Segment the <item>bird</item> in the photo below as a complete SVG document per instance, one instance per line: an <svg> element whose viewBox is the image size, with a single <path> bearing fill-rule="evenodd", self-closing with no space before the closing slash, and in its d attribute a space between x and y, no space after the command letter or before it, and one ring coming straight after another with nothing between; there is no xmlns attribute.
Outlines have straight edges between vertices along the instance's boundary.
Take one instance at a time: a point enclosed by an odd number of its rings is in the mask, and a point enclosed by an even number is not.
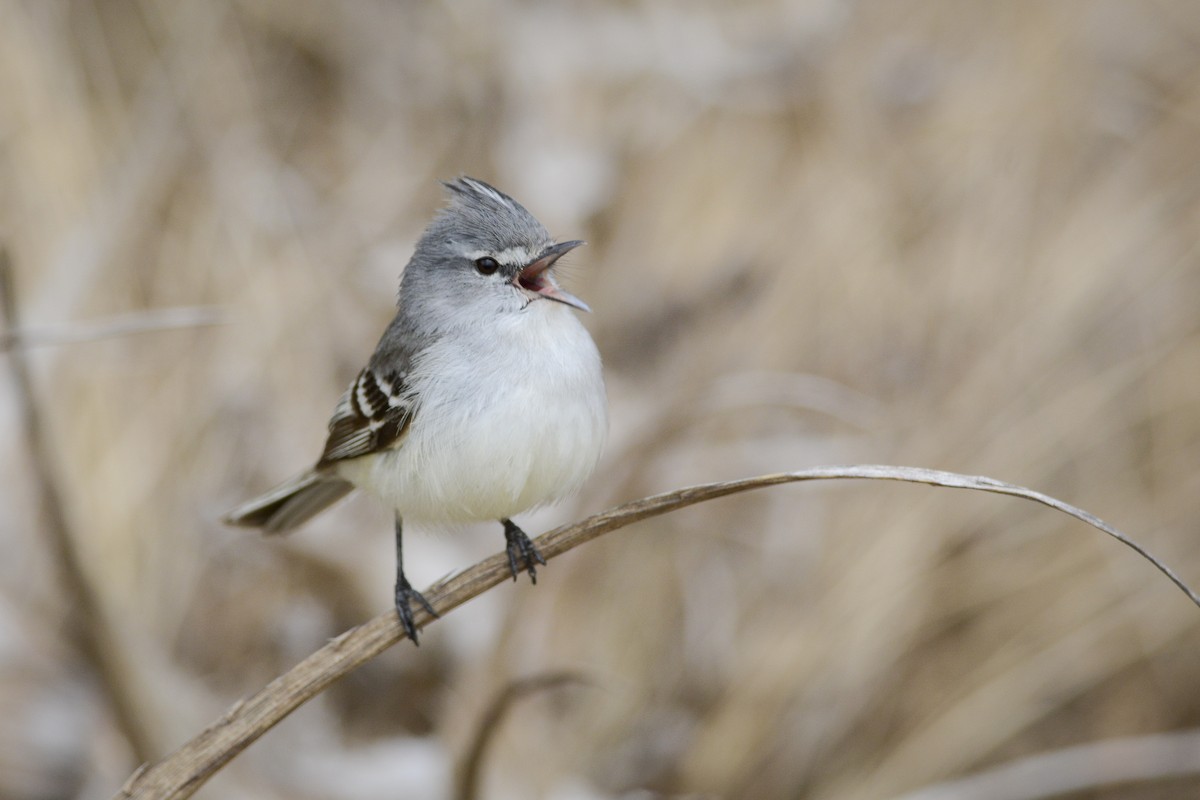
<svg viewBox="0 0 1200 800"><path fill-rule="evenodd" d="M406 636L419 645L413 618L414 603L436 618L434 608L404 575L402 536L405 521L438 526L495 520L503 526L509 568L514 580L525 570L534 584L544 557L512 517L576 493L597 466L607 432L607 405L600 353L575 311L591 312L587 304L558 285L558 260L584 243L578 240L558 242L522 204L482 180L462 176L444 183L447 202L426 227L401 275L396 313L367 362L336 403L322 454L309 469L227 513L225 523L279 534L298 527L357 488L374 495L393 512L396 557L395 608Z"/></svg>

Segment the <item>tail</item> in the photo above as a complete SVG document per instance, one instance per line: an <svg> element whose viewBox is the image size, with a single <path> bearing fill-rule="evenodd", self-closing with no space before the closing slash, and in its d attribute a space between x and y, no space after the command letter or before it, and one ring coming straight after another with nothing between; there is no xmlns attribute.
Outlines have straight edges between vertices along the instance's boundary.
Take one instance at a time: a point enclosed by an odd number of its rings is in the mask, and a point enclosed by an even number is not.
<svg viewBox="0 0 1200 800"><path fill-rule="evenodd" d="M352 484L333 475L310 470L280 485L261 496L242 504L225 515L222 520L229 525L261 528L266 533L279 533L291 530L342 498L354 488Z"/></svg>

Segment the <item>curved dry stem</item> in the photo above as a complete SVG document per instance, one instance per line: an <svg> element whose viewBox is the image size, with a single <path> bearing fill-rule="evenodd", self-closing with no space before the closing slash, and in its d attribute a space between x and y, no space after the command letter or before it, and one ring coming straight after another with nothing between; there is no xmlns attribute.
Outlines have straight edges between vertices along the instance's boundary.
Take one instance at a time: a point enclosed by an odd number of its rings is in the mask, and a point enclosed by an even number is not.
<svg viewBox="0 0 1200 800"><path fill-rule="evenodd" d="M150 309L102 319L82 321L41 329L16 329L0 332L0 352L21 348L32 348L92 342L138 334L223 325L227 322L223 310L215 306L194 306Z"/></svg>
<svg viewBox="0 0 1200 800"><path fill-rule="evenodd" d="M342 634L251 697L233 706L221 719L166 758L135 773L116 797L173 800L190 797L203 783L261 735L331 683L405 637L394 612L390 610ZM990 492L1029 499L1068 514L1108 534L1146 558L1200 607L1200 596L1163 563L1122 532L1085 511L1040 492L988 478L913 467L864 465L822 467L688 487L637 500L548 532L534 541L547 560L611 531L654 516L735 493L788 483L834 479L892 480ZM423 593L440 616L510 578L507 558L501 553L434 584ZM420 607L413 614L417 629L423 628L434 619Z"/></svg>
<svg viewBox="0 0 1200 800"><path fill-rule="evenodd" d="M456 776L455 800L476 800L480 795L479 787L481 782L484 763L489 747L509 710L519 701L533 694L568 685L588 685L587 679L575 672L553 672L510 682L502 690L488 707L467 749Z"/></svg>

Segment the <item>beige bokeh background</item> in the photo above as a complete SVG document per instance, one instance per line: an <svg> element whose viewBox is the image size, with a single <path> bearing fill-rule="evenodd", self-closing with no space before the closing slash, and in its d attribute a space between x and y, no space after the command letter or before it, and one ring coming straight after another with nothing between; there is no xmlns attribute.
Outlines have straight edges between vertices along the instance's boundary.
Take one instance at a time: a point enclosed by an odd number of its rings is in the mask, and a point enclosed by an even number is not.
<svg viewBox="0 0 1200 800"><path fill-rule="evenodd" d="M268 540L218 524L223 510L307 464L320 450L326 416L391 316L397 275L441 194L436 180L466 173L491 181L523 201L556 235L590 241L569 262L565 282L596 309L586 320L606 360L613 434L603 465L580 497L522 519L534 531L646 494L691 483L829 463L901 463L989 475L1042 490L1088 509L1138 537L1195 585L1200 576L1200 6L1188 0L1064 2L617 2L433 3L249 0L89 3L0 1L0 235L15 265L24 320L31 330L163 308L214 306L225 323L30 350L79 553L140 694L139 722L162 754L329 638L388 607L393 566L388 515L366 498L350 501L289 538ZM879 482L774 489L698 507L612 534L549 565L538 584L502 586L359 671L265 736L198 795L209 798L440 798L489 701L512 680L566 669L589 681L524 700L499 730L486 766L485 797L886 798L1061 748L1200 726L1200 612L1145 562L1084 524L1014 499ZM136 765L106 706L104 688L72 645L75 620L40 524L7 374L0 402L0 798L107 797ZM498 525L409 539L409 574L421 585L502 547ZM1191 773L1069 797L1182 798L1200 791L1193 752Z"/></svg>

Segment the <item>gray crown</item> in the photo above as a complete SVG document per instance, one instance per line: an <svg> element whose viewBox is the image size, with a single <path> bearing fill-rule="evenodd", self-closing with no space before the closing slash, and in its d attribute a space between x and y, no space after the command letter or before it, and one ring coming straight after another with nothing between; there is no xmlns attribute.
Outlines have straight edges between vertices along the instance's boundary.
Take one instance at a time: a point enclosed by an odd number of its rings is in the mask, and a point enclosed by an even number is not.
<svg viewBox="0 0 1200 800"><path fill-rule="evenodd" d="M542 224L523 206L508 195L480 180L464 176L442 184L448 189L449 205L441 211L428 227L420 245L435 244L449 240L470 241L481 249L500 250L515 246L544 246L552 241L551 236Z"/></svg>

